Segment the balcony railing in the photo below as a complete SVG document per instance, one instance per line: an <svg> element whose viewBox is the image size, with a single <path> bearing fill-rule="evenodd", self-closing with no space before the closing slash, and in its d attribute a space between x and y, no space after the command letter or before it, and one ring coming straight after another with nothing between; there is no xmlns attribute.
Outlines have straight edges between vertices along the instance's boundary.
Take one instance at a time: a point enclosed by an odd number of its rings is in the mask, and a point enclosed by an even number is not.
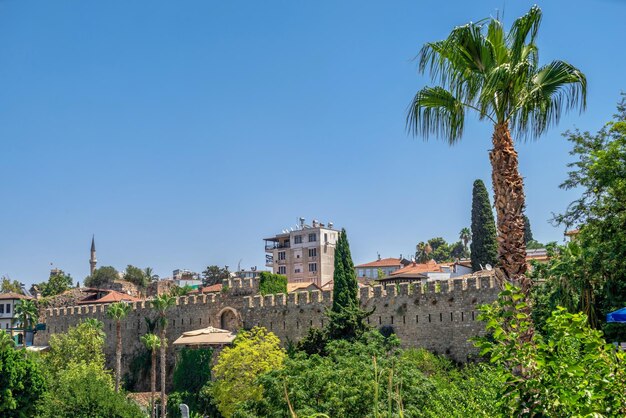
<svg viewBox="0 0 626 418"><path fill-rule="evenodd" d="M267 251L271 251L275 249L291 248L290 247L290 243L276 243L272 244L266 244L265 246L265 250Z"/></svg>

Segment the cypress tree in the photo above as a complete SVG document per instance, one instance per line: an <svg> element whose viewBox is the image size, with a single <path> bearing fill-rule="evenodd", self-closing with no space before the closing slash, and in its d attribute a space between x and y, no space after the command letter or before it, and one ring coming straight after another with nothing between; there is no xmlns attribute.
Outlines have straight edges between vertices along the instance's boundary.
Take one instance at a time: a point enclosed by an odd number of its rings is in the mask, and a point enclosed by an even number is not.
<svg viewBox="0 0 626 418"><path fill-rule="evenodd" d="M331 339L347 339L352 340L360 337L368 328L364 321L365 318L371 314L362 310L359 305L358 292L358 284L345 229L342 229L335 250L335 261L334 265L335 269L333 279L333 302L331 310L327 312L330 320L328 326L328 337Z"/></svg>
<svg viewBox="0 0 626 418"><path fill-rule="evenodd" d="M524 214L524 238L525 244L529 245L529 242L534 241L533 235L531 229L530 221L528 217Z"/></svg>
<svg viewBox="0 0 626 418"><path fill-rule="evenodd" d="M472 202L471 225L472 242L470 246L471 254L471 262L474 272L479 270L487 264L496 265L498 258L498 249L496 227L493 214L491 207L487 190L482 180L478 179L473 184Z"/></svg>

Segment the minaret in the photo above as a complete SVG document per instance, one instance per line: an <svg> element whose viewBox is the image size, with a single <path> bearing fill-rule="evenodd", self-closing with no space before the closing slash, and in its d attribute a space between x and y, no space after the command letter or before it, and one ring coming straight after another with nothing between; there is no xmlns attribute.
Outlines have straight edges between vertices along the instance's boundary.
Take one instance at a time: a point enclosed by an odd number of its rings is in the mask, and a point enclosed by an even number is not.
<svg viewBox="0 0 626 418"><path fill-rule="evenodd" d="M93 275L96 268L97 261L96 256L95 240L95 236L92 236L91 250L91 254L89 264L90 262L90 275Z"/></svg>

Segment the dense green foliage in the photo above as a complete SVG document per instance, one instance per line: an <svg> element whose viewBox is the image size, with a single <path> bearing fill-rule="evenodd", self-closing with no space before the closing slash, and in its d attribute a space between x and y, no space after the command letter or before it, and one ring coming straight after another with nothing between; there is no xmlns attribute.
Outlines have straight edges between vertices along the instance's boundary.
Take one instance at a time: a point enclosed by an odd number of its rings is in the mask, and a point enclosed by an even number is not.
<svg viewBox="0 0 626 418"><path fill-rule="evenodd" d="M146 273L146 271L132 265L128 265L124 273L123 279L132 283L141 288L145 288L151 279Z"/></svg>
<svg viewBox="0 0 626 418"><path fill-rule="evenodd" d="M230 272L226 267L222 268L215 265L211 265L206 268L202 273L202 280L204 286L210 286L216 284L221 284L223 280L230 278Z"/></svg>
<svg viewBox="0 0 626 418"><path fill-rule="evenodd" d="M498 246L496 236L496 227L492 210L489 200L489 196L486 188L482 180L478 179L474 181L472 196L471 229L472 241L470 245L471 261L473 270L478 271L487 264L489 264L495 267L498 260Z"/></svg>
<svg viewBox="0 0 626 418"><path fill-rule="evenodd" d="M534 241L533 235L532 233L530 221L528 217L529 216L524 215L524 240L527 245L532 241Z"/></svg>
<svg viewBox="0 0 626 418"><path fill-rule="evenodd" d="M415 257L417 262L424 263L433 260L438 263L451 262L455 261L459 259L469 257L469 252L466 246L466 242L470 240L469 235L464 235L465 231L461 231L464 238L452 244L447 243L445 239L441 237L430 238L427 242L421 242L417 244Z"/></svg>
<svg viewBox="0 0 626 418"><path fill-rule="evenodd" d="M272 273L268 272L261 272L260 275L259 288L259 292L263 295L275 294L282 293L287 294L287 280L286 276Z"/></svg>
<svg viewBox="0 0 626 418"><path fill-rule="evenodd" d="M32 355L25 356L23 351L16 350L10 336L0 329L0 417L26 417L34 415L36 403L46 390L46 383L43 372L39 363Z"/></svg>
<svg viewBox="0 0 626 418"><path fill-rule="evenodd" d="M41 293L42 297L48 297L57 295L62 293L70 289L73 285L73 281L70 275L65 273L59 270L57 273L50 276L48 281L37 284L37 287Z"/></svg>
<svg viewBox="0 0 626 418"><path fill-rule="evenodd" d="M209 349L194 349L184 348L179 352L173 377L173 389L175 390L168 395L168 417L175 418L180 416L179 404L184 403L188 405L191 411L195 411L206 410L207 406L204 401L205 401L202 390L206 384L210 382L213 350Z"/></svg>
<svg viewBox="0 0 626 418"><path fill-rule="evenodd" d="M51 389L44 395L39 407L39 417L46 418L135 418L144 416L137 405L127 400L123 394L115 392L112 375L95 362L72 362L56 374L55 379L50 383Z"/></svg>
<svg viewBox="0 0 626 418"><path fill-rule="evenodd" d="M556 217L556 222L569 228L579 226L580 232L573 238L580 251L559 251L554 265L564 265L555 271L548 272L543 278L559 293L575 292L579 300L579 304L589 316L593 326L603 326L608 339L626 341L626 325L604 324L606 314L626 306L626 220L626 125L626 96L623 96L614 119L595 134L577 131L564 134L573 145L571 154L577 159L568 166L572 169L561 188L581 190L581 196L569 205L566 212Z"/></svg>
<svg viewBox="0 0 626 418"><path fill-rule="evenodd" d="M112 284L114 281L119 279L119 273L114 267L110 266L103 266L95 270L93 274L85 278L84 283L85 287L93 287L98 288L106 286Z"/></svg>
<svg viewBox="0 0 626 418"><path fill-rule="evenodd" d="M1 280L0 287L0 292L3 293L13 292L14 293L22 294L21 284L18 280L14 280L12 281L8 278L3 276Z"/></svg>
<svg viewBox="0 0 626 418"><path fill-rule="evenodd" d="M220 354L217 363L213 369L215 381L211 386L210 391L216 403L220 413L227 418L232 417L239 403L260 400L263 394L263 386L256 381L259 376L269 371L278 369L282 366L285 356L285 352L280 346L280 340L272 333L261 327L255 327L249 331L241 331L233 342L233 346L224 348Z"/></svg>
<svg viewBox="0 0 626 418"><path fill-rule="evenodd" d="M525 295L517 288L506 283L506 287L494 304L482 306L480 319L486 321L489 336L475 339L483 355L488 355L505 384L500 387L497 405L502 415L509 416L598 416L621 417L626 415L626 354L603 340L602 333L588 326L586 315L568 313L565 308L556 309L545 322L545 336L536 332L530 341L520 337L532 328L532 322L526 312Z"/></svg>
<svg viewBox="0 0 626 418"><path fill-rule="evenodd" d="M457 369L451 363L424 350L398 350L399 341L394 336L386 338L376 331L370 331L356 341L340 340L329 342L327 356L309 355L299 351L286 360L283 368L270 371L257 380L264 387L263 398L242 404L235 416L256 417L291 417L290 407L297 416L311 416L317 413L322 413L332 417L389 417L393 416L424 417L454 416L461 417L488 415L494 410L489 406L495 404L495 374L487 367L473 366Z"/></svg>
<svg viewBox="0 0 626 418"><path fill-rule="evenodd" d="M94 363L104 368L105 360L103 350L105 335L100 326L89 321L84 321L74 327L70 327L66 333L59 333L51 335L49 342L50 350L46 357L46 363L49 371L54 375L71 363Z"/></svg>

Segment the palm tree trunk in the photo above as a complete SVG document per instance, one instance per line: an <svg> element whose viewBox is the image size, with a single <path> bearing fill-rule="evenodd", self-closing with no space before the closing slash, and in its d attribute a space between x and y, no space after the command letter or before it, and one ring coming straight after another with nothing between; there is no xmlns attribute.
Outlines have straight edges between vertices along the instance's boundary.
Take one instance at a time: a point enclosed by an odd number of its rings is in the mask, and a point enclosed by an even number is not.
<svg viewBox="0 0 626 418"><path fill-rule="evenodd" d="M155 402L156 382L156 362L157 358L156 354L156 350L152 349L151 370L151 418L155 418Z"/></svg>
<svg viewBox="0 0 626 418"><path fill-rule="evenodd" d="M526 247L524 237L524 227L523 210L525 203L523 180L519 173L518 166L518 155L515 149L507 123L496 124L493 136L493 148L490 153L490 158L492 166L492 178L495 197L494 201L497 215L498 247L499 266L508 281L521 287L523 292L527 295L530 289L530 282L526 275L527 268L526 259Z"/></svg>
<svg viewBox="0 0 626 418"><path fill-rule="evenodd" d="M116 322L116 371L115 392L119 392L120 381L121 363L122 342L121 331L121 323L118 319Z"/></svg>
<svg viewBox="0 0 626 418"><path fill-rule="evenodd" d="M161 362L160 366L161 378L161 417L166 417L166 406L165 393L166 371L166 354L165 331L165 326L161 327L160 336L161 343L160 352L160 358Z"/></svg>

